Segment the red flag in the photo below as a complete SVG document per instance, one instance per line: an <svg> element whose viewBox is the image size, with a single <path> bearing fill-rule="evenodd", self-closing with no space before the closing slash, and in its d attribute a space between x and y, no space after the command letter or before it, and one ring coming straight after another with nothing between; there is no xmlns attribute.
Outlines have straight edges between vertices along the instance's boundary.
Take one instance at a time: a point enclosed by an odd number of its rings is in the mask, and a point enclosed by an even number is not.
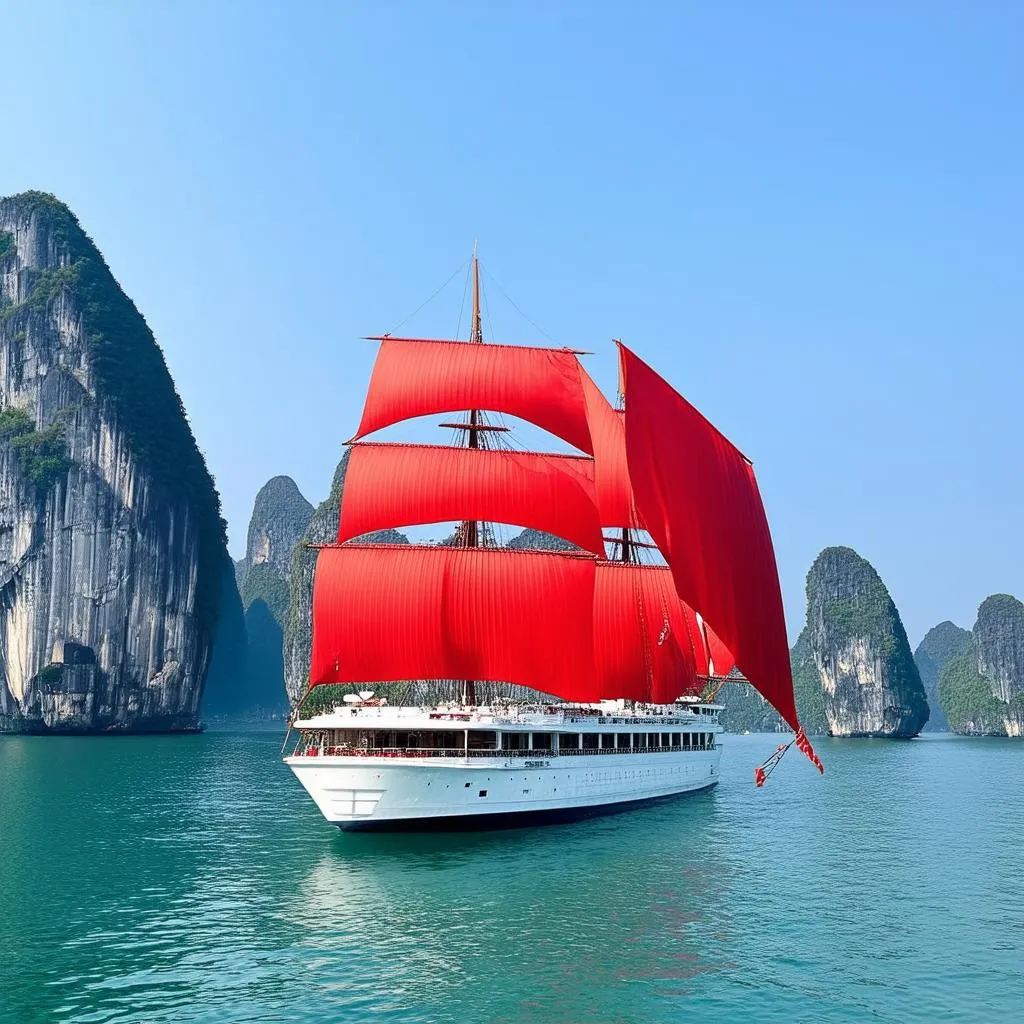
<svg viewBox="0 0 1024 1024"><path fill-rule="evenodd" d="M815 753L801 726L796 735L795 742L799 750L804 753L822 775L824 772L824 768L822 763Z"/></svg>

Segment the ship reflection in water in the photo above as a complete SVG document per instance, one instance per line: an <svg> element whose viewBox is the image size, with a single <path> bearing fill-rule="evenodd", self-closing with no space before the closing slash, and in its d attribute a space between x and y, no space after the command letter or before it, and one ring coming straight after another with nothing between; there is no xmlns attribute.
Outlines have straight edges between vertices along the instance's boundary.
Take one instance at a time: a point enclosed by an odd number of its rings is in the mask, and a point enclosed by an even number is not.
<svg viewBox="0 0 1024 1024"><path fill-rule="evenodd" d="M443 1016L456 1002L467 1019L576 1019L582 1008L600 1006L603 1019L631 1018L637 1008L630 982L656 982L660 996L684 995L693 976L721 969L727 917L721 899L730 867L712 854L716 795L708 792L658 807L566 828L445 836L340 836L307 874L288 915L305 924L313 981L319 975L327 989L384 1012L414 1008ZM495 991L503 992L501 1015L482 1016ZM647 984L642 999L648 1006L654 993Z"/></svg>

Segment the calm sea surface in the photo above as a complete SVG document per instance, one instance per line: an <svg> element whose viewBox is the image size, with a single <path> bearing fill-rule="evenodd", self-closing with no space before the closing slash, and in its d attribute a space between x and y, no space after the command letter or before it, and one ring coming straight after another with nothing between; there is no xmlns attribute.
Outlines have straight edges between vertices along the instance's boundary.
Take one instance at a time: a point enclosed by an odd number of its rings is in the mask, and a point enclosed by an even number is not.
<svg viewBox="0 0 1024 1024"><path fill-rule="evenodd" d="M266 1021L501 1022L1020 1021L1024 1010L1024 742L930 738L907 743L818 740L827 773L822 780L794 749L760 792L752 784L752 768L774 748L774 736L728 737L718 790L663 806L576 825L459 837L344 835L326 825L279 759L280 735L254 731L160 738L0 738L0 1020L100 1022Z"/></svg>

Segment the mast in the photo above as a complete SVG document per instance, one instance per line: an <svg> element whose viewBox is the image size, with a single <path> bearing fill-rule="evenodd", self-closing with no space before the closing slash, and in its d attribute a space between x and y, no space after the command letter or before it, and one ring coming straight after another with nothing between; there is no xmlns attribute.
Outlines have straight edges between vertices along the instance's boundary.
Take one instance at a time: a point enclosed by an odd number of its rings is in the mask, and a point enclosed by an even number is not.
<svg viewBox="0 0 1024 1024"><path fill-rule="evenodd" d="M473 276L473 304L470 343L483 344L483 336L480 306L479 267L476 244L475 243L472 260ZM468 447L475 449L480 447L479 436L479 428L480 410L470 409L468 420ZM476 521L467 521L463 524L464 534L464 546L474 548L479 546L478 525Z"/></svg>
<svg viewBox="0 0 1024 1024"><path fill-rule="evenodd" d="M473 302L470 343L483 344L483 337L480 303L479 263L476 243L474 244L472 260L473 280ZM480 410L470 409L468 419L467 446L472 449L480 448ZM462 547L475 548L481 547L477 521L463 521L461 532ZM467 679L464 683L464 702L467 706L476 704L475 680Z"/></svg>

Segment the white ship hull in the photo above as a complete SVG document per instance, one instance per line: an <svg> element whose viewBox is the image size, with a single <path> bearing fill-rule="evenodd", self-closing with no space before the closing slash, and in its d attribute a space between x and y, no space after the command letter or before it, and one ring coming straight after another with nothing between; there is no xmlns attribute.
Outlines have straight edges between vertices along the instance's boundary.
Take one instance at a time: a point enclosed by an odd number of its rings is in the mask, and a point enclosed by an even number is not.
<svg viewBox="0 0 1024 1024"><path fill-rule="evenodd" d="M547 709L544 713L410 709L343 709L299 725L302 738L294 754L284 759L330 824L350 830L404 830L497 828L577 819L624 810L644 803L711 788L718 782L721 753L716 706L630 711L604 706L585 711ZM434 745L422 751L409 748L421 742Z"/></svg>
<svg viewBox="0 0 1024 1024"><path fill-rule="evenodd" d="M447 759L439 765L435 759L409 760L399 764L390 759L331 757L318 758L290 757L286 761L329 823L351 830L476 829L572 820L624 810L646 802L707 789L718 783L721 746L706 751L666 752L615 757L597 755L513 763L499 758Z"/></svg>

